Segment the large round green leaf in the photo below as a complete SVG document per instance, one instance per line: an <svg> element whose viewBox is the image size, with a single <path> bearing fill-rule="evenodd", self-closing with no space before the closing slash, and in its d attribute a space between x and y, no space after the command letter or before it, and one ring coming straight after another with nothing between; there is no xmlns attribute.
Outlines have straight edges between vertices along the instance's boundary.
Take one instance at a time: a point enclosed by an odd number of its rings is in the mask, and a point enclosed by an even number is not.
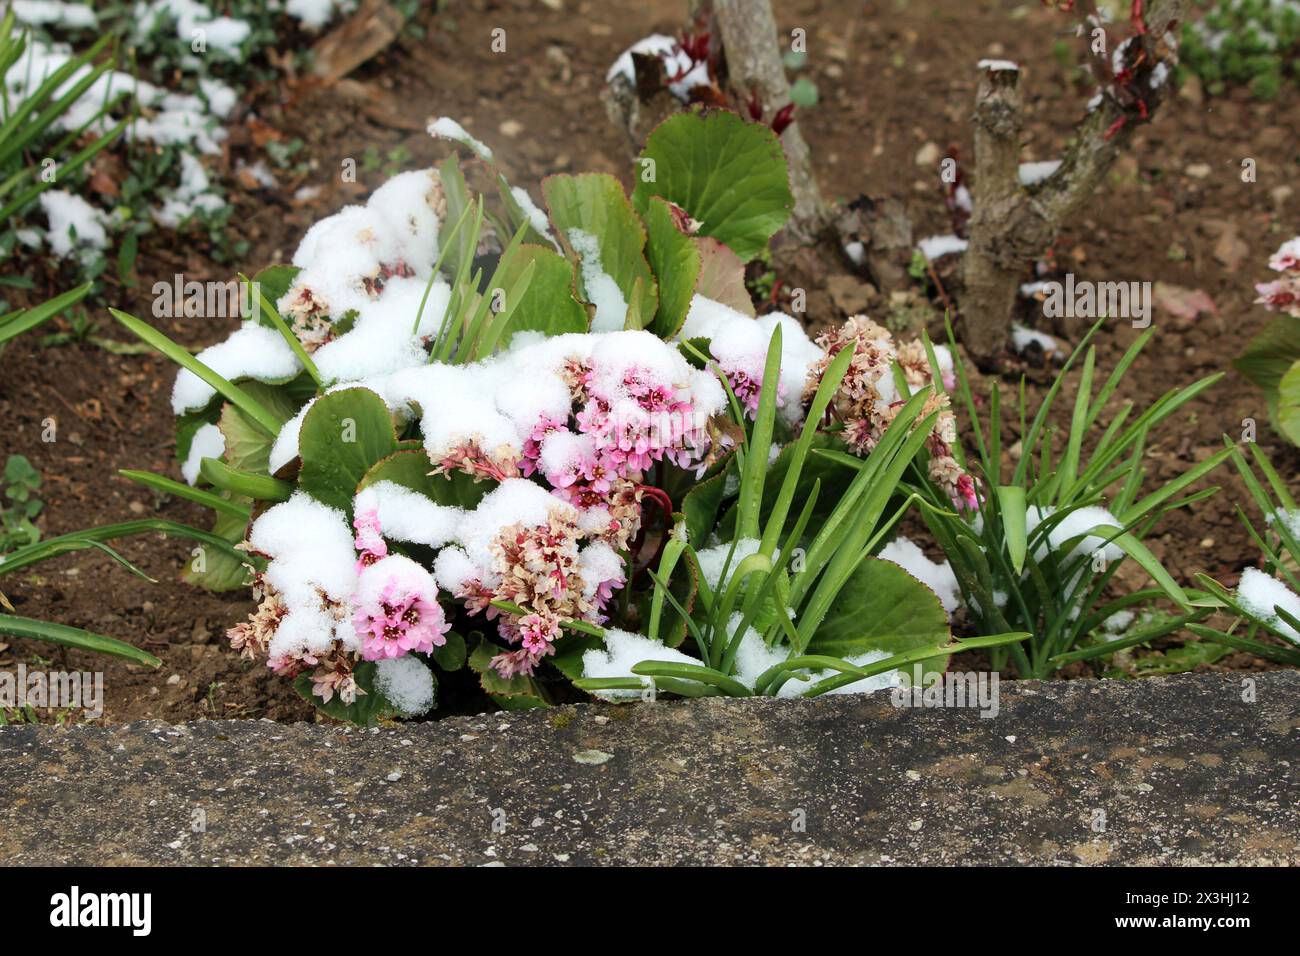
<svg viewBox="0 0 1300 956"><path fill-rule="evenodd" d="M397 450L397 440L391 416L383 400L370 389L355 387L327 394L315 403L304 418L299 443L302 466L299 476L300 486L319 501L350 514L352 502L359 485L374 464Z"/></svg>
<svg viewBox="0 0 1300 956"><path fill-rule="evenodd" d="M534 245L522 244L499 276L499 286L508 290L531 264L534 270L526 289L512 311L508 325L498 343L503 348L514 334L526 330L539 331L548 336L589 331L589 318L585 309L573 296L574 268L569 261L551 249Z"/></svg>
<svg viewBox="0 0 1300 956"><path fill-rule="evenodd" d="M868 558L860 564L840 591L830 610L809 643L805 653L849 658L874 649L892 655L920 647L947 644L950 634L946 615L935 593L894 563L876 558Z"/></svg>
<svg viewBox="0 0 1300 956"><path fill-rule="evenodd" d="M758 123L749 123L731 111L716 110L705 113L679 113L662 122L648 137L637 172L639 178L633 194L633 203L644 216L652 196L660 196L682 207L693 218L702 222L700 233L721 240L745 261L757 256L786 221L793 206L786 159L780 141L770 128Z"/></svg>

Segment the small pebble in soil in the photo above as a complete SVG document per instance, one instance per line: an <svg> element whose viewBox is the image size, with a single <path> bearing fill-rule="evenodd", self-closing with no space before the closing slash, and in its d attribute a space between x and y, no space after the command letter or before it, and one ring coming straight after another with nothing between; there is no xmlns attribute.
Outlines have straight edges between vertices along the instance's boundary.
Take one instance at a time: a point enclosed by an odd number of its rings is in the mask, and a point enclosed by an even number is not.
<svg viewBox="0 0 1300 956"><path fill-rule="evenodd" d="M577 752L573 755L574 762L587 765L600 765L611 759L613 755L599 750L590 749Z"/></svg>

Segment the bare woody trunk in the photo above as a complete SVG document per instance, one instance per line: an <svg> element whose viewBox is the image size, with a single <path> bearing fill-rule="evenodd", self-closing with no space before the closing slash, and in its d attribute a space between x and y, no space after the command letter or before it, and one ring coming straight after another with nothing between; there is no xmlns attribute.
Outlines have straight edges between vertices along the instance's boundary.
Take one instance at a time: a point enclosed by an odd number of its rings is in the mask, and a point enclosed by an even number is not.
<svg viewBox="0 0 1300 956"><path fill-rule="evenodd" d="M1135 125L1153 114L1177 64L1177 25L1183 16L1184 0L1153 0L1145 17L1146 32L1131 39L1124 62L1136 61L1122 85L1117 78L1101 84L1100 103L1082 120L1058 170L1036 186L1022 187L1019 177L1020 135L1023 123L1019 71L1008 64L990 63L983 65L975 109L975 207L970 223L970 242L963 261L965 292L962 301L963 342L980 365L990 367L1004 350L1018 290L1027 263L1045 254L1064 224L1096 193ZM1122 52L1105 50L1108 58Z"/></svg>
<svg viewBox="0 0 1300 956"><path fill-rule="evenodd" d="M755 95L764 108L764 115L771 116L791 102L774 15L769 0L693 0L690 11L694 17L711 16L716 25L726 59L728 82L737 100L744 103ZM809 148L800 131L797 118L780 134L788 162L791 189L794 197L794 210L787 229L791 236L804 244L814 241L827 224L828 215L812 171Z"/></svg>

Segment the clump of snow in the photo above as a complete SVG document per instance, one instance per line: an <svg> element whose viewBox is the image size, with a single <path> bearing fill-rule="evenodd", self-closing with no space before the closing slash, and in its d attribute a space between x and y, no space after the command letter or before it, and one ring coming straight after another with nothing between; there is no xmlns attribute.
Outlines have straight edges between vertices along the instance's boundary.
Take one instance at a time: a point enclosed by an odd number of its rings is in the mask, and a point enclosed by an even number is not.
<svg viewBox="0 0 1300 956"><path fill-rule="evenodd" d="M154 0L150 3L139 3L136 8L137 32L142 37L163 31L169 23L173 25L176 38L189 44L200 40L209 48L231 59L243 60L242 46L251 33L251 26L246 21L230 17L216 15L209 6L196 0Z"/></svg>
<svg viewBox="0 0 1300 956"><path fill-rule="evenodd" d="M97 16L91 8L81 3L65 2L58 0L12 0L11 7L18 22L35 26L55 26L73 29L89 29L97 26Z"/></svg>
<svg viewBox="0 0 1300 956"><path fill-rule="evenodd" d="M1300 633L1277 614L1275 608L1280 607L1294 618L1300 618L1300 597L1290 590L1284 583L1256 568L1247 568L1242 574L1237 590L1237 598L1242 608L1254 616L1268 623L1271 628L1293 642L1300 645Z"/></svg>
<svg viewBox="0 0 1300 956"><path fill-rule="evenodd" d="M1019 323L1012 323L1012 346L1017 353L1024 353L1033 345L1038 345L1046 355L1052 355L1060 350L1060 345L1053 337L1040 331L1028 328ZM1024 286L1021 293L1025 291Z"/></svg>
<svg viewBox="0 0 1300 956"><path fill-rule="evenodd" d="M1276 523L1287 530L1294 537L1300 540L1300 510L1292 511L1279 507L1272 515L1266 515L1266 521L1271 525Z"/></svg>
<svg viewBox="0 0 1300 956"><path fill-rule="evenodd" d="M377 661L373 688L393 705L403 717L419 717L431 710L436 700L436 689L432 672L412 654L396 658L387 658Z"/></svg>
<svg viewBox="0 0 1300 956"><path fill-rule="evenodd" d="M379 529L386 538L439 548L455 538L458 526L466 514L463 509L440 505L424 495L392 482L382 481L366 487L355 498L353 510L357 513L376 511Z"/></svg>
<svg viewBox="0 0 1300 956"><path fill-rule="evenodd" d="M918 545L906 537L900 535L884 547L879 553L880 558L896 564L935 592L946 612L950 615L960 603L960 590L958 582L949 562L935 562L928 559Z"/></svg>
<svg viewBox="0 0 1300 956"><path fill-rule="evenodd" d="M978 68L982 70L987 70L992 72L1017 71L1020 69L1019 65L1013 61L1002 59L981 59L978 63Z"/></svg>
<svg viewBox="0 0 1300 956"><path fill-rule="evenodd" d="M582 659L584 678L635 678L631 668L640 663L646 661L700 665L698 660L684 653L641 635L614 629L605 629L605 649L592 649L585 652ZM637 690L609 690L598 692L597 696L610 700L639 698L641 692Z"/></svg>
<svg viewBox="0 0 1300 956"><path fill-rule="evenodd" d="M581 274L586 297L597 309L591 325L593 332L605 332L621 330L625 327L628 305L622 291L612 277L603 270L599 242L594 235L578 228L568 230L567 238L581 260Z"/></svg>
<svg viewBox="0 0 1300 956"><path fill-rule="evenodd" d="M213 191L209 178L201 162L192 153L180 153L181 169L179 186L166 195L163 204L153 210L152 215L156 222L166 227L175 229L197 212L214 213L225 207L225 201Z"/></svg>
<svg viewBox="0 0 1300 956"><path fill-rule="evenodd" d="M761 542L756 539L743 538L735 541L735 549L728 566L727 559L731 549L730 543L700 550L697 554L701 576L714 591L730 581L740 563L746 558L758 552ZM723 579L724 565L726 569L726 583Z"/></svg>
<svg viewBox="0 0 1300 956"><path fill-rule="evenodd" d="M247 322L223 342L203 350L196 356L196 360L230 381L249 378L267 382L284 382L302 370L301 362L278 332L254 322ZM178 415L204 407L216 394L216 390L188 369L182 369L177 376L172 395L173 412Z"/></svg>
<svg viewBox="0 0 1300 956"><path fill-rule="evenodd" d="M83 261L87 261L109 244L105 227L106 217L82 198L64 190L46 190L40 194L40 204L49 221L48 238L51 250L62 259L74 253Z"/></svg>
<svg viewBox="0 0 1300 956"><path fill-rule="evenodd" d="M390 279L380 298L362 302L351 330L320 347L312 356L324 381L332 383L360 381L399 369L422 365L428 360L422 342L438 330L450 301L451 289L447 282L437 279L430 289L425 280L406 278ZM427 287L430 291L422 314L419 310ZM417 314L420 318L418 329L415 324Z"/></svg>
<svg viewBox="0 0 1300 956"><path fill-rule="evenodd" d="M481 569L492 566L492 545L502 528L517 523L527 527L547 524L553 512L569 522L575 522L578 516L572 506L562 501L534 482L519 478L511 478L502 482L482 499L474 511L468 513L459 526L457 539L472 562Z"/></svg>
<svg viewBox="0 0 1300 956"><path fill-rule="evenodd" d="M1019 168L1019 181L1024 186L1030 186L1040 183L1056 172L1063 163L1059 160L1032 162L1020 163Z"/></svg>
<svg viewBox="0 0 1300 956"><path fill-rule="evenodd" d="M271 507L254 522L248 539L253 550L270 558L264 580L279 593L288 611L277 626L269 651L272 658L308 653L325 654L337 640L348 650L358 650L361 644L352 626L349 601L357 586L356 556L352 531L344 514L316 500L300 490L287 501Z"/></svg>
<svg viewBox="0 0 1300 956"><path fill-rule="evenodd" d="M952 234L926 237L918 242L917 247L928 260L934 261L947 255L964 252L968 246L968 241Z"/></svg>
<svg viewBox="0 0 1300 956"><path fill-rule="evenodd" d="M1097 526L1106 525L1122 529L1122 523L1110 512L1101 506L1088 506L1075 509L1053 526L1046 536L1046 541L1039 544L1035 550L1035 557L1040 561L1044 559L1049 551L1059 551L1071 539ZM1089 535L1081 540L1070 553L1071 557L1094 553L1100 549L1106 561L1116 561L1123 557L1124 551L1120 546L1096 535ZM1031 506L1026 513L1026 531L1031 537L1036 528L1056 512L1052 506Z"/></svg>
<svg viewBox="0 0 1300 956"><path fill-rule="evenodd" d="M448 117L442 117L435 120L428 125L427 130L431 136L452 140L468 147L486 161L491 162L493 158L492 150L470 134L456 121Z"/></svg>
<svg viewBox="0 0 1300 956"><path fill-rule="evenodd" d="M198 429L193 436L187 457L181 467L182 475L188 484L194 485L198 478L202 460L206 458L218 458L225 453L225 439L217 425L205 424Z"/></svg>
<svg viewBox="0 0 1300 956"><path fill-rule="evenodd" d="M766 671L789 658L789 648L782 644L770 648L753 628L747 628L736 653L736 679L752 690L758 678ZM854 681L826 692L832 694L861 694L901 686L903 681L902 672L896 668L883 673ZM777 697L790 698L800 696L819 681L836 676L842 673L833 669L819 670L801 669L783 683L777 692ZM848 663L863 667L889 657L887 652L870 650L845 659ZM733 615L728 631L733 635L741 620L740 615Z"/></svg>
<svg viewBox="0 0 1300 956"><path fill-rule="evenodd" d="M332 21L336 16L354 11L357 5L357 0L286 0L285 13L299 20L305 29L312 31L318 31Z"/></svg>
<svg viewBox="0 0 1300 956"><path fill-rule="evenodd" d="M526 215L532 228L537 232L551 241L553 245L558 246L551 232L550 221L546 213L535 204L527 190L521 187L512 187L510 194Z"/></svg>
<svg viewBox="0 0 1300 956"><path fill-rule="evenodd" d="M653 34L638 41L622 53L606 72L606 83L613 83L617 77L635 86L635 65L633 59L634 54L660 57L669 80L668 86L671 93L683 102L689 101L691 90L699 86L708 86L710 82L707 61L695 63L674 37L661 34Z"/></svg>

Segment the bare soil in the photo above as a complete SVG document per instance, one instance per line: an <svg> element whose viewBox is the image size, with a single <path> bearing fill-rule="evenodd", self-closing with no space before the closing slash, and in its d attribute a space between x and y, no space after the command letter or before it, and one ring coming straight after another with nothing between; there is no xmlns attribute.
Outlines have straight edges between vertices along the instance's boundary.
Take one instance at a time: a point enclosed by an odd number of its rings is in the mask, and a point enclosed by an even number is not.
<svg viewBox="0 0 1300 956"><path fill-rule="evenodd" d="M566 0L553 6L525 0L465 0L419 14L426 38L401 40L352 75L370 91L368 98L301 80L254 91L241 108L224 162L236 214L230 224L252 243L245 270L288 259L311 222L365 195L387 178L383 170L361 168L366 148L409 150L404 168L428 165L445 152L421 131L425 118L449 114L494 147L513 183L532 187L548 172L593 170L631 179L624 135L607 121L599 96L605 70L623 48L649 32L679 32L685 5L675 0ZM1168 479L1220 448L1224 433L1239 438L1245 418L1257 420L1259 440L1285 479L1300 475L1300 453L1271 432L1263 399L1228 363L1271 316L1251 302L1270 253L1297 230L1300 105L1293 96L1262 104L1243 93L1211 99L1184 87L1136 137L1107 187L1054 248L1055 265L1084 281L1148 280L1202 290L1215 301L1219 314L1185 321L1157 311L1158 334L1121 386L1119 399L1148 404L1166 391L1213 372L1228 371L1226 379L1151 438L1148 468L1152 479ZM1057 158L1088 95L1051 52L1070 22L1035 3L986 0L787 0L777 8L781 28L808 30L809 67L822 101L798 114L826 197L890 196L905 200L918 236L951 231L935 171L915 162L926 143L972 155L970 116L980 57L1007 57L1023 63L1028 123L1024 160ZM188 547L149 535L122 543L121 551L162 583L144 582L93 551L66 556L5 581L5 592L20 614L82 626L144 646L166 662L159 672L23 640L0 643L0 667L39 660L105 672L107 722L232 717L311 719L313 709L262 665L245 663L226 647L222 632L252 608L240 595L212 595L178 582ZM24 453L44 475L42 529L47 536L148 514L201 524L207 516L186 502L161 499L116 474L124 467L177 475L169 398L174 369L155 355L114 355L88 343L41 348L34 334L13 342L0 360L0 455ZM1229 586L1258 556L1234 512L1249 502L1235 475L1219 470L1222 493L1166 524L1148 542L1179 581L1205 570ZM207 258L203 233L179 238L158 233L142 248L133 286L110 281L108 303L149 318L153 283L183 272L186 279L229 279L231 270ZM268 141L303 138L309 170L283 180L281 190L249 189L233 173L236 160L262 160ZM229 333L235 320L158 319L165 332L189 346L211 345ZM1111 367L1138 331L1121 325L1098 338L1099 368ZM43 294L67 282L51 264L28 264ZM1030 368L1032 404L1051 383L1053 370ZM1213 666L1250 669L1264 663L1236 653ZM348 157L358 160L358 182L342 182L339 172ZM825 314L838 303L827 288L810 299ZM507 30L507 52L491 52L491 30ZM1078 320L1054 331L1075 342L1086 329ZM1256 160L1258 182L1241 182L1244 158ZM41 442L42 421L57 420L57 442ZM292 199L299 186L320 187L310 202Z"/></svg>

